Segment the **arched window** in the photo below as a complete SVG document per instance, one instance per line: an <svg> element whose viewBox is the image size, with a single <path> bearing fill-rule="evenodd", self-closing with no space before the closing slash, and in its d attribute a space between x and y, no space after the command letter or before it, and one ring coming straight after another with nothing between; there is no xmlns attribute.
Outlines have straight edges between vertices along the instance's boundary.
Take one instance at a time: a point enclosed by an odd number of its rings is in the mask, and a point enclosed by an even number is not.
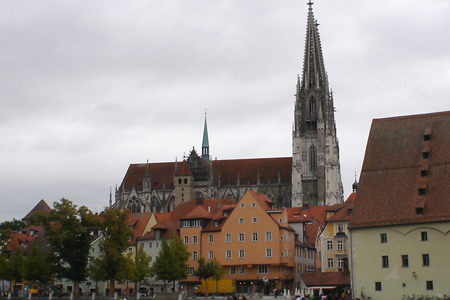
<svg viewBox="0 0 450 300"><path fill-rule="evenodd" d="M132 213L140 213L141 211L141 203L137 198L133 196L131 200L128 202L128 206L127 207L130 211Z"/></svg>
<svg viewBox="0 0 450 300"><path fill-rule="evenodd" d="M310 172L315 173L317 169L317 153L316 149L314 145L311 145L309 149L309 168Z"/></svg>
<svg viewBox="0 0 450 300"><path fill-rule="evenodd" d="M313 96L311 99L310 97L309 110L310 116L316 116L317 112L316 114L316 102Z"/></svg>

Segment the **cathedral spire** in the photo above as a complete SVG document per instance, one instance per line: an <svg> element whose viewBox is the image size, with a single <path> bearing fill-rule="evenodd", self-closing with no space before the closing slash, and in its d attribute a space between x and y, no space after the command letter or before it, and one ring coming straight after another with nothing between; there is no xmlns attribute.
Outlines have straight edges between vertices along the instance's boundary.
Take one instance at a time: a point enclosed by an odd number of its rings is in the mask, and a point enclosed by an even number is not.
<svg viewBox="0 0 450 300"><path fill-rule="evenodd" d="M293 143L292 188L292 194L291 198L292 206L302 206L302 204L317 205L331 205L343 202L343 192L340 171L339 148L334 117L334 108L333 97L329 89L328 79L325 69L320 38L318 30L318 25L313 12L313 3L308 1L308 11L305 46L304 51L302 76L297 78L296 97L294 116Z"/></svg>
<svg viewBox="0 0 450 300"><path fill-rule="evenodd" d="M311 1L307 3L309 5L308 14L305 47L301 87L307 90L314 87L317 88L323 87L328 88L327 76L325 70L321 45L318 29L318 24L314 17L313 9L312 7L313 3Z"/></svg>
<svg viewBox="0 0 450 300"><path fill-rule="evenodd" d="M205 163L209 163L209 144L207 126L207 121L206 116L207 114L205 109L205 117L204 128L202 146L202 158L207 162Z"/></svg>

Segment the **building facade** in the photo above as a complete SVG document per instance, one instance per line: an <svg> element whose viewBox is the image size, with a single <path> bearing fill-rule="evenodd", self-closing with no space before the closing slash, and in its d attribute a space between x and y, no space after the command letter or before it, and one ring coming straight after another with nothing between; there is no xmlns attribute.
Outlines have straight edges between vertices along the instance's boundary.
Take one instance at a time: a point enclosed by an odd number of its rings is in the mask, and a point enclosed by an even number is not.
<svg viewBox="0 0 450 300"><path fill-rule="evenodd" d="M424 295L441 297L450 294L449 278L450 274L450 262L448 252L450 241L450 202L448 198L450 191L450 112L435 113L373 120L370 132L350 226L351 242L351 262L352 286L355 297L370 297L374 300L381 299L400 299L405 295L409 297Z"/></svg>

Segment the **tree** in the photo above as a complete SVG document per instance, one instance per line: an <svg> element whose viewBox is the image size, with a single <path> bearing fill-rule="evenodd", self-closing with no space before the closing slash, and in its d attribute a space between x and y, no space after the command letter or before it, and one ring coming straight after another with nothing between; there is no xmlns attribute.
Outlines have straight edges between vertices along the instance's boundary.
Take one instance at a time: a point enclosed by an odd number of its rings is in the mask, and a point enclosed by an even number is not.
<svg viewBox="0 0 450 300"><path fill-rule="evenodd" d="M139 248L136 254L133 266L133 270L132 274L133 276L132 280L136 283L136 289L139 293L141 281L145 281L145 280L151 273L150 258L145 252L143 248L144 247L139 247Z"/></svg>
<svg viewBox="0 0 450 300"><path fill-rule="evenodd" d="M87 207L83 206L78 208L69 200L62 198L59 203L55 201L54 208L48 213L38 213L35 220L45 228L47 238L55 253L58 258L58 277L62 278L66 278L74 282L74 286L75 296L79 297L79 282L85 280L87 275L86 268L88 261L90 246L91 236L90 232L92 228L98 225L98 216L92 213Z"/></svg>
<svg viewBox="0 0 450 300"><path fill-rule="evenodd" d="M15 285L15 283L20 282L22 281L24 273L24 258L23 253L21 248L19 246L12 255L8 263L7 270L7 279L14 282L12 286L12 290L14 294L16 294Z"/></svg>
<svg viewBox="0 0 450 300"><path fill-rule="evenodd" d="M167 281L173 283L173 290L175 290L175 282L187 278L187 274L188 268L187 261L189 258L190 254L187 250L187 246L182 242L181 238L175 235L170 241L164 240L162 242L162 247L152 269L153 273L159 280L163 280L165 286Z"/></svg>
<svg viewBox="0 0 450 300"><path fill-rule="evenodd" d="M196 276L200 281L205 280L205 296L208 297L208 290L207 279L212 277L215 273L215 264L212 260L207 263L205 262L205 258L201 256L198 260L198 269L194 271L194 276Z"/></svg>
<svg viewBox="0 0 450 300"><path fill-rule="evenodd" d="M54 257L52 254L44 253L40 253L37 248L34 243L32 247L25 259L24 270L24 279L34 282L38 281L44 285L44 289L45 291L46 284L52 279L54 271Z"/></svg>
<svg viewBox="0 0 450 300"><path fill-rule="evenodd" d="M191 253L187 251L188 248L186 244L184 244L182 240L179 236L175 235L169 242L169 246L174 250L178 267L178 275L176 279L177 280L179 281L187 278L187 274L189 266L188 266L187 262L191 254Z"/></svg>
<svg viewBox="0 0 450 300"><path fill-rule="evenodd" d="M129 256L124 256L123 253L127 250L129 237L133 233L131 228L128 227L128 210L121 211L121 210L106 208L100 215L102 218L101 227L103 235L100 245L102 252L99 258L92 258L92 271L95 275L99 275L98 278L102 280L109 281L109 295L113 297L115 289L115 281L121 281L130 278L130 266L132 263Z"/></svg>
<svg viewBox="0 0 450 300"><path fill-rule="evenodd" d="M213 265L212 267L214 271L214 273L212 277L215 280L216 284L216 292L218 292L218 282L226 272L223 268L221 268L218 261L217 261L215 257L213 260Z"/></svg>
<svg viewBox="0 0 450 300"><path fill-rule="evenodd" d="M2 291L5 291L4 281L7 280L8 280L8 262L5 257L6 256L1 253L0 254L0 279L2 282Z"/></svg>
<svg viewBox="0 0 450 300"><path fill-rule="evenodd" d="M164 287L166 287L166 283L176 280L179 274L177 268L178 270L178 264L176 260L176 254L174 250L170 246L167 240L162 240L161 246L161 250L159 251L159 255L156 259L153 265L152 269L152 273L158 280L162 280L164 283Z"/></svg>

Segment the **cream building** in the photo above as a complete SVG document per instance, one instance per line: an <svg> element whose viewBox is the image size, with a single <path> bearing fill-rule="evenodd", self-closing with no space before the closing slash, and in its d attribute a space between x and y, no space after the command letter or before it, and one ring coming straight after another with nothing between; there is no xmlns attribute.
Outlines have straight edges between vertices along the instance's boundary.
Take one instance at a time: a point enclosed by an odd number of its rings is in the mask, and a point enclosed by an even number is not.
<svg viewBox="0 0 450 300"><path fill-rule="evenodd" d="M373 120L350 225L351 244L352 286L355 297L376 299L402 299L403 295L411 297L450 295L450 200L450 112L435 113Z"/></svg>
<svg viewBox="0 0 450 300"><path fill-rule="evenodd" d="M319 236L321 248L320 252L322 256L321 259L321 270L324 272L349 272L349 266L348 262L350 247L348 225L350 220L353 207L353 202L356 197L356 193L352 193L347 199L345 203L340 204L336 204L327 209L327 215L326 226ZM354 186L354 192L356 191Z"/></svg>

